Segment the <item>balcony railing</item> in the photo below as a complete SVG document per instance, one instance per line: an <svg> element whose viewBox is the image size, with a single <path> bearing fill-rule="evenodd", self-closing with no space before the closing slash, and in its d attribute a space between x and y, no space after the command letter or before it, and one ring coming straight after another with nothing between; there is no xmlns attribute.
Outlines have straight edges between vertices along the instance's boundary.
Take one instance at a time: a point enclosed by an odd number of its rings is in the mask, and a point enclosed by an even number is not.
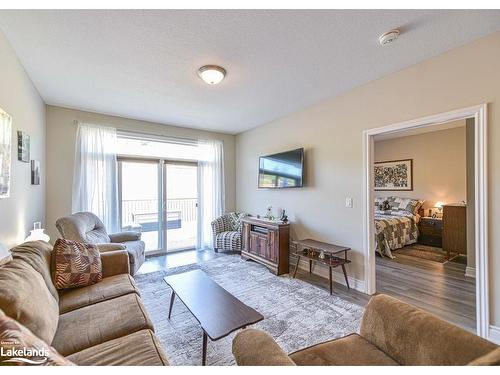
<svg viewBox="0 0 500 375"><path fill-rule="evenodd" d="M136 224L142 224L144 232L151 226L154 228L158 221L159 216L158 209L158 200L122 200L122 221L123 225ZM182 222L194 222L197 218L197 198L181 198L177 199L166 199L167 223L167 229L173 229L180 226ZM145 225L146 224L151 224L153 225Z"/></svg>

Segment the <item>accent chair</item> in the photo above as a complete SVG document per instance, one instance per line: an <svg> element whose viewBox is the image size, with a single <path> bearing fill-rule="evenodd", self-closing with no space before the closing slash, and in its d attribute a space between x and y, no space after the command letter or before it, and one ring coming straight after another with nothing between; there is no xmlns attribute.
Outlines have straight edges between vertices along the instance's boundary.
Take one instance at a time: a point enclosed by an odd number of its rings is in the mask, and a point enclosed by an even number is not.
<svg viewBox="0 0 500 375"><path fill-rule="evenodd" d="M215 252L224 251L241 252L242 248L242 224L241 219L247 215L243 213L231 212L218 217L211 223L213 235L213 247Z"/></svg>
<svg viewBox="0 0 500 375"><path fill-rule="evenodd" d="M57 228L63 238L89 244L94 244L98 246L100 252L126 249L129 255L130 269L130 274L134 275L145 261L145 245L141 238L141 233L132 231L108 234L101 220L94 214L90 212L80 212L57 219L56 224Z"/></svg>

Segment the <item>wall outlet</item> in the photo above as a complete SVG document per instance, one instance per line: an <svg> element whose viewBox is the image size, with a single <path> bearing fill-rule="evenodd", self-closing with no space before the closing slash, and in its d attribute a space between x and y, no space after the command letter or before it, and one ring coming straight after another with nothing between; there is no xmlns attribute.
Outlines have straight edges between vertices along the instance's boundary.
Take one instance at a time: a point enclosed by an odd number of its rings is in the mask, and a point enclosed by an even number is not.
<svg viewBox="0 0 500 375"><path fill-rule="evenodd" d="M345 207L348 208L352 208L353 206L353 199L351 197L347 197L345 200Z"/></svg>

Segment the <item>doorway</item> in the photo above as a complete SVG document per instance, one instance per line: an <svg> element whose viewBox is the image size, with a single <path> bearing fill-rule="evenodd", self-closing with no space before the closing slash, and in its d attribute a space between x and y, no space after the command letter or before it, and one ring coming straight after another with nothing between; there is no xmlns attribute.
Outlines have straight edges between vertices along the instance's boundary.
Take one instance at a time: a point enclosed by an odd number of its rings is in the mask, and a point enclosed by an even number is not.
<svg viewBox="0 0 500 375"><path fill-rule="evenodd" d="M196 248L197 234L197 222L198 190L197 172L198 167L196 162L173 161L164 159L136 158L119 157L118 162L118 190L121 226L124 231L133 230L142 232L142 239L145 243L146 255L158 255Z"/></svg>
<svg viewBox="0 0 500 375"><path fill-rule="evenodd" d="M374 139L377 135L397 133L403 131L428 128L448 122L470 118L474 118L474 200L473 204L474 212L474 231L476 270L475 268L476 292L476 331L479 336L487 338L489 334L488 255L488 245L487 184L487 106L485 104L476 106L378 128L367 130L363 132L364 163L363 167L364 189L364 218L363 245L365 264L365 290L367 294L376 294L375 234L374 215L374 203L375 198L374 189Z"/></svg>

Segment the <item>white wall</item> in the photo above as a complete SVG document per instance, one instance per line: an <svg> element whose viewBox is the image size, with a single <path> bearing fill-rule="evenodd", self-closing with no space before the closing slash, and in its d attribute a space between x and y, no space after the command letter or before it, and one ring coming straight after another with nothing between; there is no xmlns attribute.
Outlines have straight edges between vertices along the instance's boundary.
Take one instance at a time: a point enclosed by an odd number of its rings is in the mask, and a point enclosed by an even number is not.
<svg viewBox="0 0 500 375"><path fill-rule="evenodd" d="M46 177L45 164L45 105L17 58L15 53L5 38L4 34L0 30L0 72L1 76L0 95L0 107L12 116L12 161L10 198L0 199L0 242L6 246L11 247L22 242L32 228L35 221L43 221L45 214L45 185ZM41 166L41 185L31 186L30 163L25 163L17 160L17 130L25 131L30 135L31 149L30 159L40 160Z"/></svg>
<svg viewBox="0 0 500 375"><path fill-rule="evenodd" d="M467 200L466 185L466 141L465 120L460 120L460 127L391 139L375 142L375 162L392 160L413 159L413 191L376 191L375 195L380 197L391 196L407 197L426 200L423 206L426 210L433 207L438 200L445 203L458 203Z"/></svg>
<svg viewBox="0 0 500 375"><path fill-rule="evenodd" d="M488 102L489 140L489 260L491 324L500 325L500 253L500 231L496 230L497 217L500 213L500 100L500 32L491 35L350 91L344 94L237 136L237 208L253 213L263 212L267 204L286 209L291 215L293 235L298 238L310 237L352 247L353 264L349 265L349 274L362 281L364 276L362 246L363 216L362 204L363 188L363 159L362 134L364 130ZM304 189L277 190L257 189L258 156L301 146L306 147L307 185ZM344 199L349 196L354 198L354 208L346 208Z"/></svg>
<svg viewBox="0 0 500 375"><path fill-rule="evenodd" d="M71 197L76 135L77 126L75 120L111 126L121 130L136 131L151 134L198 139L218 139L224 142L226 193L226 210L235 210L235 136L147 122L52 106L47 106L47 141L46 145L47 165L47 210L46 214L47 230L52 238L56 238L58 234L55 224L56 219L71 213Z"/></svg>

